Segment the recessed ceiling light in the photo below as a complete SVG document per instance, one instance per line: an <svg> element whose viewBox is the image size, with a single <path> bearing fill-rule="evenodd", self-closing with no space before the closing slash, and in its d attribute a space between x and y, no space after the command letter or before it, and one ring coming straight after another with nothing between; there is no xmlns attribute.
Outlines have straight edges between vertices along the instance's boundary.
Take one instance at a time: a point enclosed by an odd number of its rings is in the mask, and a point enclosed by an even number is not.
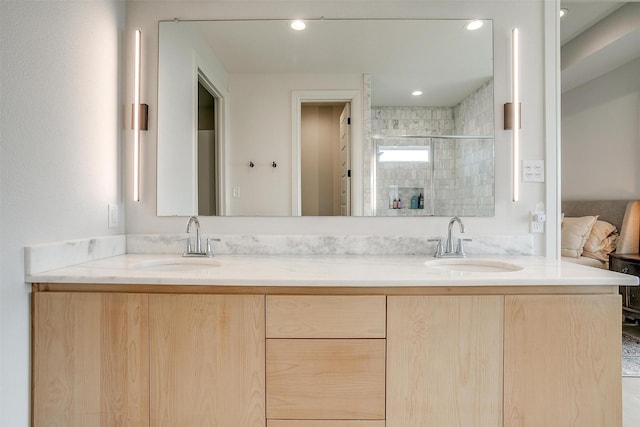
<svg viewBox="0 0 640 427"><path fill-rule="evenodd" d="M568 14L569 10L566 8L561 8L559 14L560 18L561 18Z"/></svg>
<svg viewBox="0 0 640 427"><path fill-rule="evenodd" d="M484 22L481 20L473 20L469 22L466 27L467 30L472 31L476 30L480 28L484 25Z"/></svg>
<svg viewBox="0 0 640 427"><path fill-rule="evenodd" d="M412 95L415 96L419 96L423 94L423 92L419 90L416 90L412 92Z"/></svg>
<svg viewBox="0 0 640 427"><path fill-rule="evenodd" d="M297 31L300 31L305 29L306 27L306 25L304 21L300 20L295 20L290 24L291 28Z"/></svg>

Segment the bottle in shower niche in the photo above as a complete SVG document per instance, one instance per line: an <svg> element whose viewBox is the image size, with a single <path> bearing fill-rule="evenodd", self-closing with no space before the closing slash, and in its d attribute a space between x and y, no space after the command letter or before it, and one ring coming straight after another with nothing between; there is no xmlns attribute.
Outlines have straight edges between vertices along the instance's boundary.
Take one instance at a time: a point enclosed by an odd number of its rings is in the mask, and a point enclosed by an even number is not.
<svg viewBox="0 0 640 427"><path fill-rule="evenodd" d="M402 209L402 203L400 198L398 198L397 207L397 209Z"/></svg>
<svg viewBox="0 0 640 427"><path fill-rule="evenodd" d="M416 195L415 195L411 197L410 209L418 209L419 201L419 197Z"/></svg>
<svg viewBox="0 0 640 427"><path fill-rule="evenodd" d="M398 207L394 205L397 203L398 195L398 185L390 185L389 188L389 209L395 209Z"/></svg>
<svg viewBox="0 0 640 427"><path fill-rule="evenodd" d="M420 193L418 203L418 209L424 209L424 197L422 193Z"/></svg>
<svg viewBox="0 0 640 427"><path fill-rule="evenodd" d="M398 209L398 200L394 198L392 208L394 209Z"/></svg>

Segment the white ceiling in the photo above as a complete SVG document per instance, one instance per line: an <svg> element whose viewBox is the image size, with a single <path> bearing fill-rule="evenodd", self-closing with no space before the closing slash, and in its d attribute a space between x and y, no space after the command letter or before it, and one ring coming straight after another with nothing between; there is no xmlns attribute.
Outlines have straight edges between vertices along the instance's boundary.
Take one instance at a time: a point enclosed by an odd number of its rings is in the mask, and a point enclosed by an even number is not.
<svg viewBox="0 0 640 427"><path fill-rule="evenodd" d="M299 32L291 30L287 20L257 21L202 21L196 22L214 52L230 73L367 73L372 75L372 105L411 105L454 106L493 76L492 21L485 21L485 26L479 30L471 32L465 29L466 21L460 20L322 20L308 21L306 30ZM418 89L423 91L423 97L411 97L410 92Z"/></svg>
<svg viewBox="0 0 640 427"><path fill-rule="evenodd" d="M636 2L589 1L565 1L561 5L570 11L561 21L562 61L562 91L565 92L575 88L640 57L640 3Z"/></svg>
<svg viewBox="0 0 640 427"><path fill-rule="evenodd" d="M563 45L595 24L626 3L615 1L589 1L567 0L561 0L561 7L568 9L569 12L560 20L561 44Z"/></svg>

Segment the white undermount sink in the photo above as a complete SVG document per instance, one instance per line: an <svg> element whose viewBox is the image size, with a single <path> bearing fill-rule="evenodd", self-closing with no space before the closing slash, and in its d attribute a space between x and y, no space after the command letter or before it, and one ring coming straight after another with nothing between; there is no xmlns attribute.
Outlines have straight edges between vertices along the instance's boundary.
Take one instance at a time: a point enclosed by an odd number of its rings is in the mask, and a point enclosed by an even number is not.
<svg viewBox="0 0 640 427"><path fill-rule="evenodd" d="M155 259L146 261L142 261L132 265L132 268L139 270L152 271L189 271L213 268L220 266L219 262L211 258L205 257L200 258L194 257L181 257L177 258Z"/></svg>
<svg viewBox="0 0 640 427"><path fill-rule="evenodd" d="M523 267L518 265L502 261L482 259L458 258L441 258L432 260L424 262L428 266L446 270L463 272L486 273L511 272L522 270Z"/></svg>

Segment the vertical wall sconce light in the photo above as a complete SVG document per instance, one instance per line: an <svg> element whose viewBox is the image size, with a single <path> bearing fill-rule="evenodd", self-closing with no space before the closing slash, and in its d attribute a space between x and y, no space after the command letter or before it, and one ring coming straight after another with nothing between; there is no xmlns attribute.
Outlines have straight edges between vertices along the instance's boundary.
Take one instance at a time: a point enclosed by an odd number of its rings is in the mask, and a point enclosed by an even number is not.
<svg viewBox="0 0 640 427"><path fill-rule="evenodd" d="M512 102L504 104L504 130L512 130L512 200L515 202L519 201L520 163L520 141L521 117L521 109L519 79L519 32L517 27L512 30L512 73L511 77L512 83Z"/></svg>
<svg viewBox="0 0 640 427"><path fill-rule="evenodd" d="M140 104L140 86L141 64L141 31L136 29L135 36L134 69L134 102L132 106L132 127L134 134L134 145L133 149L134 153L133 170L133 201L140 201L140 168L141 164L140 155L140 130L148 130L148 104Z"/></svg>

